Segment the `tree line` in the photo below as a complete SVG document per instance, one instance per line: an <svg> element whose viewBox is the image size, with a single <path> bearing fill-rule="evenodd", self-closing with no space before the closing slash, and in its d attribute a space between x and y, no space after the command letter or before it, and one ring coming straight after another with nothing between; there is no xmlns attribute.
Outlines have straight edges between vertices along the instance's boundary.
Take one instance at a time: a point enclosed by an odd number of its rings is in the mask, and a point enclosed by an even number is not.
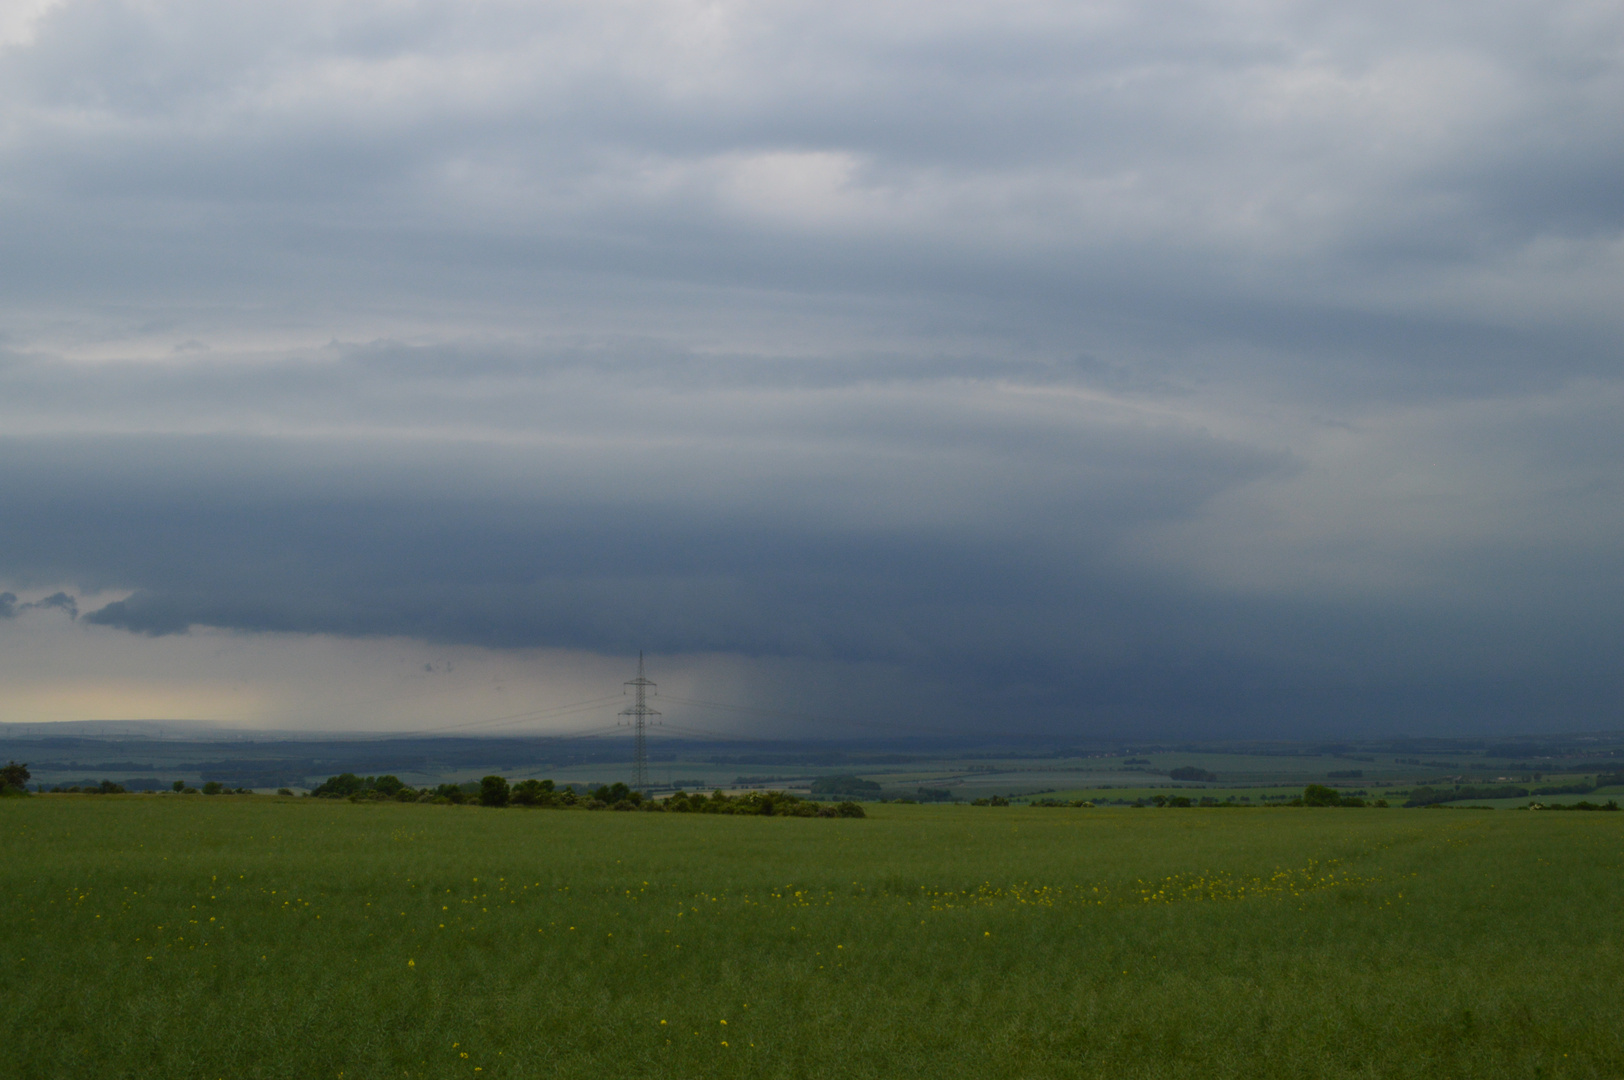
<svg viewBox="0 0 1624 1080"><path fill-rule="evenodd" d="M812 817L866 817L861 805L851 800L831 805L808 800L780 791L754 791L731 797L718 789L709 795L680 791L660 800L619 782L577 792L571 784L560 787L551 779L528 779L511 783L500 775L488 775L476 783L443 783L432 787L414 788L392 775L362 777L352 772L330 777L310 792L311 797L369 801L425 802L446 805L475 804L490 807L524 807L537 808Z"/></svg>
<svg viewBox="0 0 1624 1080"><path fill-rule="evenodd" d="M1597 775L1593 784L1580 783L1534 787L1515 785L1471 786L1444 788L1421 786L1412 789L1404 806L1416 807L1467 799L1519 798L1547 795L1590 794L1601 788L1624 785L1624 773L1603 773Z"/></svg>

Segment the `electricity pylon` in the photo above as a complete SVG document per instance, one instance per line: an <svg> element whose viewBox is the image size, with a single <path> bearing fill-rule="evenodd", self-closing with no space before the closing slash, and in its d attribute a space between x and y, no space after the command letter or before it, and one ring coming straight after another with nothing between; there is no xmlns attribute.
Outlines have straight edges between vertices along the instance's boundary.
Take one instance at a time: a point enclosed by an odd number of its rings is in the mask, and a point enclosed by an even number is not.
<svg viewBox="0 0 1624 1080"><path fill-rule="evenodd" d="M657 684L645 677L643 655L640 650L637 678L622 684L635 689L635 704L620 712L619 716L628 718L634 733L634 790L646 791L648 785L645 734L645 725L649 722L658 723L661 714L647 705L646 699L650 692Z"/></svg>

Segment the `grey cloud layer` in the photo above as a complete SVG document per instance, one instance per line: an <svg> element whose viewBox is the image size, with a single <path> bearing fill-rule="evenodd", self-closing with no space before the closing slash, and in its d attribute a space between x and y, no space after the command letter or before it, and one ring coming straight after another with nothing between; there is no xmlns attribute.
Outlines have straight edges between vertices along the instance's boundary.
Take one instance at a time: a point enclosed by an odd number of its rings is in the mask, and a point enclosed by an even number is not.
<svg viewBox="0 0 1624 1080"><path fill-rule="evenodd" d="M1615 5L1049 4L341 2L267 6L63 0L34 21L0 25L0 455L0 584L132 592L88 620L153 635L202 626L628 651L640 647L897 665L978 715L1065 721L1080 709L1169 724L1590 722L1619 687L1603 657L1620 635L1620 354L1624 284L1624 16Z"/></svg>
<svg viewBox="0 0 1624 1080"><path fill-rule="evenodd" d="M1616 276L1619 199L1620 16L1605 5L1439 9L1422 19L1403 9L1166 4L912 6L646 3L621 5L294 4L256 15L199 4L63 3L36 24L33 43L7 57L9 196L40 225L13 235L61 275L98 253L120 290L139 260L154 291L268 284L296 293L305 275L356 274L355 293L535 287L547 269L814 290L938 290L975 298L984 310L1046 284L1052 299L1036 312L1049 335L1077 332L1067 307L1096 318L1123 304L1165 316L1190 300L1299 303L1413 318L1414 274L1428 275L1434 317L1463 314L1435 276L1492 269L1519 286L1547 262L1600 259ZM1534 318L1573 315L1536 301Z"/></svg>
<svg viewBox="0 0 1624 1080"><path fill-rule="evenodd" d="M737 357L691 365L619 352L612 362L470 346L410 347L385 343L312 358L177 371L168 364L118 365L75 400L78 435L38 434L6 441L0 543L12 581L135 592L86 616L91 623L161 636L202 624L246 630L416 637L445 643L701 652L889 666L930 688L943 722L1146 724L1183 730L1279 730L1288 723L1539 722L1596 714L1615 687L1595 651L1608 641L1621 560L1570 511L1538 561L1445 508L1403 552L1375 552L1349 571L1412 574L1402 589L1345 589L1340 567L1279 587L1285 566L1262 571L1264 587L1226 588L1145 541L1184 529L1199 535L1198 549L1239 543L1278 563L1265 538L1283 522L1205 522L1212 502L1301 481L1306 464L1291 454L1216 435L1162 405L1189 395L1113 398L1092 385L1098 363L1029 367L877 361L855 366ZM16 361L4 375L10 427L59 407L82 366L34 359ZM1618 449L1583 425L1564 443L1541 441L1576 478ZM1296 537L1286 550L1313 564L1315 537ZM1363 543L1351 527L1333 522L1339 546ZM1574 557L1586 559L1586 581L1570 582ZM1376 535L1398 544L1402 528L1377 525ZM1311 531L1319 510L1294 522Z"/></svg>

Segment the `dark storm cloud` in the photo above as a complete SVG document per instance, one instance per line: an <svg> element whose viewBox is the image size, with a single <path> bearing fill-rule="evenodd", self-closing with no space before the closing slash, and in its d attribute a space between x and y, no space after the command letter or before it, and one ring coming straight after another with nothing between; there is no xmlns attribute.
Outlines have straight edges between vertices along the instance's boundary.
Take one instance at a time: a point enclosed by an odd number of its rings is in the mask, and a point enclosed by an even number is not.
<svg viewBox="0 0 1624 1080"><path fill-rule="evenodd" d="M996 417L937 426L898 410L887 416L800 419L803 433L778 425L787 446L759 445L743 424L726 435L648 427L656 445L638 450L407 440L332 441L152 436L12 442L7 458L35 462L0 481L6 504L30 506L30 518L1 531L14 573L140 590L87 619L149 633L177 633L192 624L374 635L398 633L499 646L577 644L625 652L643 638L649 648L919 658L941 642L937 619L1053 601L1052 589L1094 589L1124 528L1187 514L1218 490L1290 467L1283 458L1188 431L1045 431ZM1077 459L1056 471L1057 453Z"/></svg>
<svg viewBox="0 0 1624 1080"><path fill-rule="evenodd" d="M21 609L56 610L64 612L71 619L77 619L79 612L77 599L64 592L59 591L38 601L23 605Z"/></svg>
<svg viewBox="0 0 1624 1080"><path fill-rule="evenodd" d="M76 620L79 613L77 598L63 592L54 593L37 601L20 603L17 595L11 592L0 593L0 618L16 618L19 614L32 610L59 610L67 614L70 620Z"/></svg>
<svg viewBox="0 0 1624 1080"><path fill-rule="evenodd" d="M613 461L577 463L553 450L446 444L302 445L221 437L120 438L8 447L8 458L43 463L0 479L0 499L31 506L31 524L0 530L13 575L137 589L133 595L88 614L87 622L153 635L182 633L194 626L366 636L400 636L502 647L556 645L624 653L639 649L896 664L982 700L984 678L1024 683L1078 644L1070 622L1086 611L1101 647L1120 652L1149 631L1133 613L1138 602L1110 551L1124 526L1187 513L1213 492L1283 468L1281 460L1193 433L1080 434L1068 441L1089 467L1034 481L1054 505L1029 506L999 522L980 522L978 507L1000 501L986 487L1021 480L1055 450L1044 441L983 437L973 456L1005 458L991 476L915 463L896 473L897 432L870 432L858 454L871 472L847 476L840 461L827 475L778 463L742 462L703 449L668 447L659 473L617 499L600 494L637 479ZM942 506L908 507L924 485L971 520L946 531L934 522ZM599 471L596 497L581 495L582 473ZM910 457L930 445L910 435L901 441Z"/></svg>
<svg viewBox="0 0 1624 1080"><path fill-rule="evenodd" d="M1082 712L1130 723L1237 731L1305 725L1576 724L1605 715L1620 624L1620 291L1624 286L1622 17L1615 6L1044 4L294 2L255 10L192 0L66 0L0 26L0 294L0 581L13 589L127 592L80 621L159 637L201 626L479 644L734 654L895 666L966 717L1065 724Z"/></svg>
<svg viewBox="0 0 1624 1080"><path fill-rule="evenodd" d="M1621 580L1617 554L1595 556L1576 595L1571 549L1542 565L1526 553L1458 541L1428 585L1401 597L1245 596L1134 558L1135 538L1164 525L1195 522L1214 498L1301 474L1293 456L1215 436L1190 423L1100 413L1089 386L1122 378L1095 360L1039 366L892 361L850 366L737 357L685 366L633 349L547 355L522 349L378 344L328 357L212 369L195 378L142 364L123 368L75 403L80 424L139 427L174 413L212 418L210 433L41 436L6 441L0 504L28 509L0 526L11 579L135 591L85 616L90 623L157 636L203 626L488 645L722 653L895 666L932 691L932 715L948 725L995 717L1030 728L1076 722L1166 730L1282 731L1294 723L1395 725L1594 714L1616 688L1594 652L1612 608L1595 584ZM1576 423L1562 440L1532 424L1494 429L1517 457L1584 474L1620 449L1605 428ZM26 414L56 398L74 366L37 361L13 369L8 386ZM226 434L261 411L326 429L347 416L348 436ZM1501 608L1486 621L1474 594Z"/></svg>

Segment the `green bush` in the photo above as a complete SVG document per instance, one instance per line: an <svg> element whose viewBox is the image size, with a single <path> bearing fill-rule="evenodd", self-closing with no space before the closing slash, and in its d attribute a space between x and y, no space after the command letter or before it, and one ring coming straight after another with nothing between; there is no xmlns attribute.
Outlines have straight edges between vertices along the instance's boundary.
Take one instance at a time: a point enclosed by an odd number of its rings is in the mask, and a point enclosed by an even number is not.
<svg viewBox="0 0 1624 1080"><path fill-rule="evenodd" d="M387 799L397 799L401 801L413 801L419 793L392 774L362 777L348 771L330 777L310 792L312 796L330 798L345 798L353 801Z"/></svg>
<svg viewBox="0 0 1624 1080"><path fill-rule="evenodd" d="M1313 807L1336 806L1343 804L1340 795L1332 788L1317 784L1310 784L1305 788L1301 797L1302 805Z"/></svg>
<svg viewBox="0 0 1624 1080"><path fill-rule="evenodd" d="M479 800L482 805L490 807L499 807L507 805L510 799L510 788L505 778L497 775L488 775L480 780Z"/></svg>
<svg viewBox="0 0 1624 1080"><path fill-rule="evenodd" d="M370 788L391 797L405 789L406 785L394 775L384 775L373 778L368 778Z"/></svg>
<svg viewBox="0 0 1624 1080"><path fill-rule="evenodd" d="M312 796L340 798L356 794L366 789L366 781L354 773L347 772L330 777L311 792Z"/></svg>
<svg viewBox="0 0 1624 1080"><path fill-rule="evenodd" d="M820 777L812 781L810 788L811 794L852 794L859 795L878 794L882 786L877 782L866 780L851 774L842 774Z"/></svg>
<svg viewBox="0 0 1624 1080"><path fill-rule="evenodd" d="M11 759L0 771L0 791L13 789L26 795L26 784L31 778L31 774L25 763L20 764Z"/></svg>
<svg viewBox="0 0 1624 1080"><path fill-rule="evenodd" d="M527 806L546 805L553 801L553 784L551 780L541 781L534 779L526 779L512 786L511 801L517 805Z"/></svg>
<svg viewBox="0 0 1624 1080"><path fill-rule="evenodd" d="M623 802L628 802L634 808L642 802L644 797L642 793L631 789L625 783L617 782L611 785L602 785L591 796L596 800L611 806L615 806Z"/></svg>

